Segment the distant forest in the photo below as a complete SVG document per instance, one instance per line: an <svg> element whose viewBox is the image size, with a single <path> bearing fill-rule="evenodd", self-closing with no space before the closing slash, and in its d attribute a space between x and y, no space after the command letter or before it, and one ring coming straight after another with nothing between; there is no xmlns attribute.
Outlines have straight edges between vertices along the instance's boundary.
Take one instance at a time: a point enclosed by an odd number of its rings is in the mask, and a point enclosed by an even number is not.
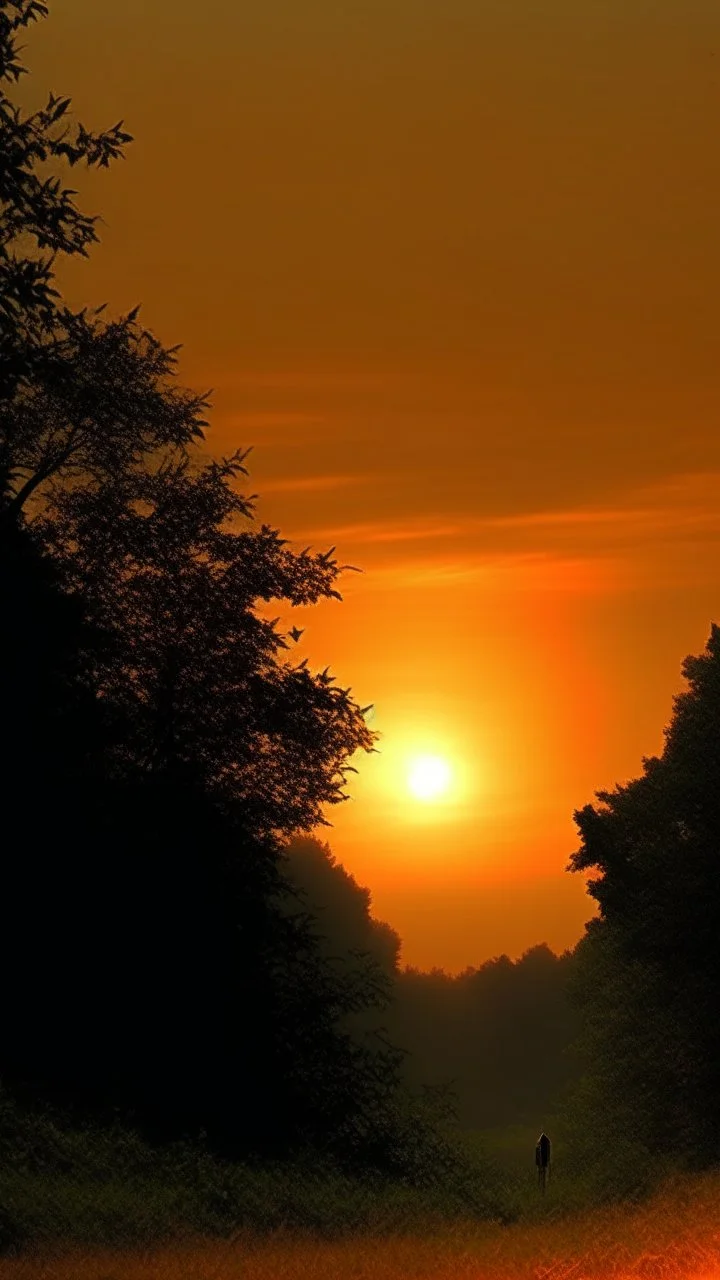
<svg viewBox="0 0 720 1280"><path fill-rule="evenodd" d="M383 1019L390 1039L406 1052L401 1065L401 1076L415 1092L427 1087L445 1099L449 1112L463 1128L472 1130L523 1124L541 1126L545 1118L554 1114L579 1068L574 1048L580 1032L580 1018L568 992L574 957L569 953L557 958L544 943L533 948L515 963L503 955L454 977L437 968L429 973L398 966L401 940L389 925L374 920L370 913L370 894L336 861L328 844L313 838L295 838L287 847L286 874L291 884L301 891L326 955L339 971L351 972L363 954L370 955L392 981L392 999Z"/></svg>
<svg viewBox="0 0 720 1280"><path fill-rule="evenodd" d="M306 606L336 596L343 565L329 551L293 551L274 528L257 524L246 489L246 453L215 459L208 450L207 399L177 382L176 356L133 313L111 320L102 309L72 311L55 275L61 260L91 252L98 222L78 209L66 169L111 165L132 141L121 125L96 133L72 121L69 100L52 96L30 115L14 101L21 35L47 8L33 0L0 6L0 692L3 724L0 971L4 974L0 1077L22 1105L50 1102L77 1118L133 1124L153 1143L202 1134L213 1150L238 1160L281 1160L310 1149L347 1170L374 1170L414 1185L444 1177L453 1162L452 1125L482 1130L561 1115L578 1163L643 1168L671 1148L675 1161L710 1165L720 1157L720 631L714 626L705 652L685 662L686 690L677 697L662 756L644 761L641 775L580 810L573 872L589 871L600 913L573 954L555 958L542 942L514 964L503 956L457 977L398 970L398 937L371 917L369 898L316 837L333 805L343 803L353 755L376 740L351 692L297 658L297 635L266 619L268 602Z"/></svg>

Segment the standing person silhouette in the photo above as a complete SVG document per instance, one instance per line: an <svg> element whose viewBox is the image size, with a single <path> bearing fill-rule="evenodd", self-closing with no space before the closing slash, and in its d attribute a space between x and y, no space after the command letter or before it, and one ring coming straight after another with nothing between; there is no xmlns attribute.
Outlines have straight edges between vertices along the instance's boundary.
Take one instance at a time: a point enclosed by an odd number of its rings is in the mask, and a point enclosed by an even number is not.
<svg viewBox="0 0 720 1280"><path fill-rule="evenodd" d="M551 1142L547 1135L542 1131L536 1145L535 1154L535 1160L538 1171L538 1182L543 1195L545 1192L547 1183L549 1179L551 1156Z"/></svg>

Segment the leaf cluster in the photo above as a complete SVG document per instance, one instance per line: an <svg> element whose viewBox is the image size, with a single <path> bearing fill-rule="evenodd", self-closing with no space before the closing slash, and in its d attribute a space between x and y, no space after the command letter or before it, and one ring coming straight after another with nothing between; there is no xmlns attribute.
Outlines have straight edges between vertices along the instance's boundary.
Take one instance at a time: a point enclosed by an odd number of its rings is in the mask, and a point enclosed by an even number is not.
<svg viewBox="0 0 720 1280"><path fill-rule="evenodd" d="M54 283L57 256L87 256L90 246L97 241L98 217L83 213L75 201L76 190L65 185L60 175L64 166L108 167L132 140L120 123L98 133L70 120L71 99L50 94L44 107L29 113L14 104L8 90L27 72L20 59L19 33L49 13L46 5L33 0L3 0L0 10L0 405L54 347L56 327L63 331L73 320Z"/></svg>

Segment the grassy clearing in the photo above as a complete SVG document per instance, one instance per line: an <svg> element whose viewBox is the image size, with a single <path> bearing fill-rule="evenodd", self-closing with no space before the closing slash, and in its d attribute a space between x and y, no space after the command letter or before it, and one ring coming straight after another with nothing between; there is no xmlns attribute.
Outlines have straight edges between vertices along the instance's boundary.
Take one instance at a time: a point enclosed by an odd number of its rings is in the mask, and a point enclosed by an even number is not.
<svg viewBox="0 0 720 1280"><path fill-rule="evenodd" d="M309 1280L538 1280L720 1280L720 1171L701 1177L680 1176L646 1199L649 1180L660 1172L636 1155L612 1168L574 1170L561 1138L556 1143L553 1179L544 1198L539 1194L532 1159L536 1132L525 1129L458 1135L471 1181L425 1189L354 1178L311 1163L259 1168L223 1163L195 1145L181 1143L157 1152L125 1129L78 1131L47 1115L25 1115L0 1095L0 1253L0 1280ZM618 1204L618 1193L633 1198Z"/></svg>
<svg viewBox="0 0 720 1280"><path fill-rule="evenodd" d="M504 1280L716 1280L720 1273L720 1173L699 1178L683 1178L667 1185L644 1205L618 1206L557 1218L548 1199L544 1220L505 1227L495 1224L460 1223L451 1228L386 1237L358 1235L330 1242L280 1230L265 1240L255 1234L240 1234L227 1241L199 1240L153 1248L122 1251L79 1249L0 1259L0 1280L342 1280Z"/></svg>
<svg viewBox="0 0 720 1280"><path fill-rule="evenodd" d="M198 1143L181 1142L159 1149L150 1147L136 1133L120 1125L109 1128L77 1127L46 1111L26 1112L0 1091L0 1254L16 1254L31 1248L55 1248L60 1241L71 1247L146 1247L180 1238L227 1239L242 1231L260 1237L287 1231L329 1239L345 1235L395 1235L433 1229L463 1218L509 1220L515 1213L504 1179L476 1144L450 1173L422 1188L375 1177L349 1176L318 1156L283 1164L254 1166L220 1160Z"/></svg>
<svg viewBox="0 0 720 1280"><path fill-rule="evenodd" d="M6 1252L21 1252L33 1247L54 1247L59 1240L78 1245L147 1245L180 1237L227 1238L242 1233L260 1238L280 1232L330 1239L351 1235L383 1236L442 1228L468 1214L481 1220L489 1217L484 1197L479 1193L476 1210L439 1188L426 1192L396 1184L345 1178L340 1174L299 1165L260 1169L189 1161L184 1168L177 1166L163 1178L140 1170L114 1171L112 1179L92 1178L69 1171L64 1174L36 1172L18 1175L11 1170L0 1171L0 1243Z"/></svg>

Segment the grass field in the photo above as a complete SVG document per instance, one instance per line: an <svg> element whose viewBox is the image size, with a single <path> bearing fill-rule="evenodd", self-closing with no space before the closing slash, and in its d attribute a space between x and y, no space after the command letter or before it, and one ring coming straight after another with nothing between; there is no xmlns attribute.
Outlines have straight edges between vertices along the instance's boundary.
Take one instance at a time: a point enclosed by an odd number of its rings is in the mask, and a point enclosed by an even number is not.
<svg viewBox="0 0 720 1280"><path fill-rule="evenodd" d="M445 1177L424 1188L345 1174L324 1164L306 1162L256 1167L222 1162L197 1145L181 1144L154 1151L129 1129L73 1129L44 1113L24 1113L0 1094L0 1280L345 1280L616 1280L720 1280L720 1172L661 1180L661 1168L637 1151L614 1148L612 1163L579 1165L557 1125L552 1178L545 1197L540 1195L533 1166L535 1130L524 1127L456 1135L464 1174L456 1185Z"/></svg>
<svg viewBox="0 0 720 1280"><path fill-rule="evenodd" d="M697 1178L679 1177L642 1205L609 1207L587 1213L561 1214L549 1193L534 1222L509 1225L461 1223L429 1233L367 1236L362 1233L332 1241L278 1231L265 1238L248 1234L225 1241L189 1240L182 1244L136 1250L69 1249L0 1259L0 1280L345 1280L499 1280L717 1280L720 1275L720 1173Z"/></svg>

